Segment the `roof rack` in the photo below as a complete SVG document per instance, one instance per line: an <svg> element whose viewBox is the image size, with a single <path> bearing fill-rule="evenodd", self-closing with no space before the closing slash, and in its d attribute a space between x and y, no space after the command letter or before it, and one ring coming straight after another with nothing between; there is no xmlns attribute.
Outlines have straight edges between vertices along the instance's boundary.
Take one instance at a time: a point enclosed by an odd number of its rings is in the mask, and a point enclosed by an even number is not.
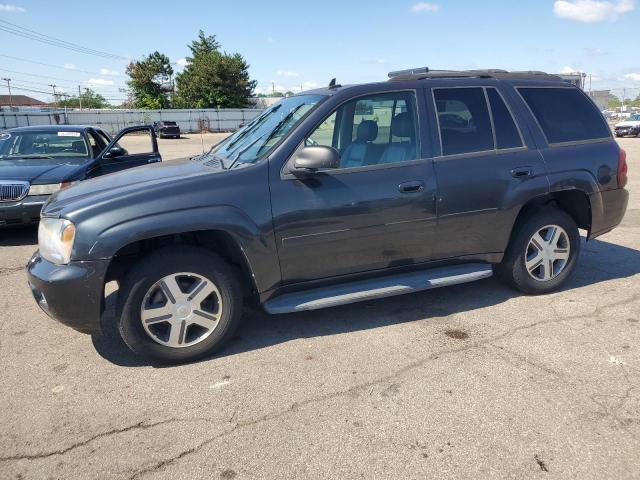
<svg viewBox="0 0 640 480"><path fill-rule="evenodd" d="M500 69L459 70L431 70L427 67L421 67L410 69L390 72L388 75L389 81L412 80L417 80L431 78L469 78L473 77L480 78L501 78L560 81L563 79L557 75L551 74L540 71L508 71Z"/></svg>

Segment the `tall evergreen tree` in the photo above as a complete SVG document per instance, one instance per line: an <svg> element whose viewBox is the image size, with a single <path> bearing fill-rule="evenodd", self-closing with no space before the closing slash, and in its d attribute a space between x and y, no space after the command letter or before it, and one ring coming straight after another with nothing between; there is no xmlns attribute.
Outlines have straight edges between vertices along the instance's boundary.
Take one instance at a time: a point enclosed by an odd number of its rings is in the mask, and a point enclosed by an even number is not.
<svg viewBox="0 0 640 480"><path fill-rule="evenodd" d="M189 45L191 56L187 58L187 64L184 71L176 75L177 95L176 104L185 108L239 108L248 106L250 98L257 83L250 79L248 71L249 66L245 59L239 53L229 54L220 50L220 45L217 41L215 35L208 36L200 29L198 38Z"/></svg>
<svg viewBox="0 0 640 480"><path fill-rule="evenodd" d="M130 79L127 83L131 89L134 105L138 108L156 109L167 108L170 104L167 92L163 85L163 79L171 76L173 72L169 58L165 55L156 51L139 61L131 62L127 67L126 72Z"/></svg>

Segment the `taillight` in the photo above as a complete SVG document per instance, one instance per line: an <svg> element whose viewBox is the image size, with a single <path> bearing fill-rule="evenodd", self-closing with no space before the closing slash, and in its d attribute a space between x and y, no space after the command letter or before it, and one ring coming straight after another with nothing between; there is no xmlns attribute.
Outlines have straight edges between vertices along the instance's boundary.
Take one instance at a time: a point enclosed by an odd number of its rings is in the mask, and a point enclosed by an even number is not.
<svg viewBox="0 0 640 480"><path fill-rule="evenodd" d="M618 187L621 188L625 187L627 183L628 166L626 160L626 154L625 150L621 149L620 148L618 167L617 179Z"/></svg>

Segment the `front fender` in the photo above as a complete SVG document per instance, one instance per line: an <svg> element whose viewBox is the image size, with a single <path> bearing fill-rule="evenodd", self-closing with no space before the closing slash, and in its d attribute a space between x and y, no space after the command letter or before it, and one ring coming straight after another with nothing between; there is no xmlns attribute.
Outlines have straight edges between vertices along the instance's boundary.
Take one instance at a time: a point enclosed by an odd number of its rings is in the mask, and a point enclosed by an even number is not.
<svg viewBox="0 0 640 480"><path fill-rule="evenodd" d="M237 207L226 205L206 206L169 211L133 219L111 226L99 233L86 255L93 259L108 259L113 257L120 249L135 242L162 236L190 232L212 230L225 232L231 236L240 248L254 277L259 292L272 287L280 280L280 271L277 254L272 233L261 229L253 220Z"/></svg>

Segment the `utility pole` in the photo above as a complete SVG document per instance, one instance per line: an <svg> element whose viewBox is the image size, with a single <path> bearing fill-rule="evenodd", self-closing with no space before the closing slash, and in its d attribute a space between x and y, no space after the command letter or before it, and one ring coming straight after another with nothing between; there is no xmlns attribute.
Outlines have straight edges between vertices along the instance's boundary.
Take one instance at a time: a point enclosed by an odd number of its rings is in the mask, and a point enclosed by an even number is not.
<svg viewBox="0 0 640 480"><path fill-rule="evenodd" d="M56 92L55 90L57 85L53 84L49 84L48 86L52 87L53 93L54 105L57 106L57 101Z"/></svg>
<svg viewBox="0 0 640 480"><path fill-rule="evenodd" d="M275 94L275 82L272 82L272 94Z"/></svg>
<svg viewBox="0 0 640 480"><path fill-rule="evenodd" d="M13 110L13 105L11 89L10 85L11 79L12 78L2 78L2 80L7 82L7 86L9 94L10 111L11 110Z"/></svg>
<svg viewBox="0 0 640 480"><path fill-rule="evenodd" d="M79 104L79 109L82 110L82 106L81 91L81 87L82 86L78 85L78 90L79 96L78 94Z"/></svg>

